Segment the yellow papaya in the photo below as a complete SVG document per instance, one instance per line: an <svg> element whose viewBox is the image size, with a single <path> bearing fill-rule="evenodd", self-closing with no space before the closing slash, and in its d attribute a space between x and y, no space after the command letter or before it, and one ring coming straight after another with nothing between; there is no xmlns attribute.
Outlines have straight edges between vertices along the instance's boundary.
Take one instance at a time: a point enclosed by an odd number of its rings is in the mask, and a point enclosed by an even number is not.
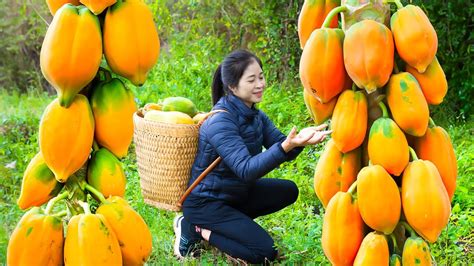
<svg viewBox="0 0 474 266"><path fill-rule="evenodd" d="M412 74L417 80L422 90L426 100L429 104L436 105L441 104L446 94L448 89L448 85L446 77L444 72L437 58L435 57L431 64L429 64L424 73L420 73L414 68L408 65L406 67L406 71Z"/></svg>
<svg viewBox="0 0 474 266"><path fill-rule="evenodd" d="M64 5L64 4L69 3L76 6L80 5L80 4L79 0L46 0L47 4L51 14L54 16L57 10Z"/></svg>
<svg viewBox="0 0 474 266"><path fill-rule="evenodd" d="M53 172L47 166L41 153L37 153L32 159L28 165L24 173L22 183L20 195L17 201L18 206L22 209L26 209L35 206L39 207L58 194L64 185L56 180Z"/></svg>
<svg viewBox="0 0 474 266"><path fill-rule="evenodd" d="M363 142L366 135L368 118L368 105L366 97L362 91L345 90L339 97L334 110L332 118L332 137L336 145L340 151L345 153L357 148L362 145Z"/></svg>
<svg viewBox="0 0 474 266"><path fill-rule="evenodd" d="M104 53L108 64L114 72L128 79L135 85L140 86L145 83L148 73L155 64L159 55L160 43L158 35L153 19L152 13L144 1L140 0L123 0L108 8L104 23Z"/></svg>
<svg viewBox="0 0 474 266"><path fill-rule="evenodd" d="M430 119L430 125L425 135L414 140L414 148L419 158L430 161L435 165L438 170L451 202L454 195L456 187L457 171L457 160L451 140L447 132L441 127L436 125L432 119Z"/></svg>
<svg viewBox="0 0 474 266"><path fill-rule="evenodd" d="M405 224L406 230L410 233L410 237L406 239L403 247L402 258L402 265L407 266L432 266L432 261L430 251L428 244L421 238L417 236L411 227L404 222L400 223Z"/></svg>
<svg viewBox="0 0 474 266"><path fill-rule="evenodd" d="M60 106L58 99L53 100L46 108L42 116L39 128L39 144L41 152L48 167L54 173L55 177L59 182L63 183L67 181L68 177L81 168L88 159L92 146L94 134L94 121L91 109L88 101L85 96L78 94L68 109Z"/></svg>
<svg viewBox="0 0 474 266"><path fill-rule="evenodd" d="M415 136L423 136L425 133L428 126L429 118L429 111L427 102L417 81L414 76L407 72L401 72L391 76L386 90L387 100L390 109L393 117L398 126L406 133Z"/></svg>
<svg viewBox="0 0 474 266"><path fill-rule="evenodd" d="M316 165L314 176L314 189L317 196L325 208L328 204L331 198L339 191L346 192L354 181L356 180L357 174L360 169L360 149L353 150L347 153L343 153L339 151L332 138L327 143L323 152Z"/></svg>
<svg viewBox="0 0 474 266"><path fill-rule="evenodd" d="M382 265L388 265L390 260L389 247L385 235L377 232L371 232L365 236L358 251L353 265L356 266L360 266L365 265L369 266Z"/></svg>
<svg viewBox="0 0 474 266"><path fill-rule="evenodd" d="M89 209L86 203L85 213L73 216L68 223L67 232L64 248L64 263L71 266L94 265L122 265L122 256L118 240L109 223L102 214L92 214Z"/></svg>
<svg viewBox="0 0 474 266"><path fill-rule="evenodd" d="M118 1L116 0L80 0L81 3L87 7L90 11L96 15L98 15L103 12L106 8L116 3Z"/></svg>
<svg viewBox="0 0 474 266"><path fill-rule="evenodd" d="M53 266L62 264L63 254L63 247L64 237L62 220L60 218L44 214L39 207L34 207L23 215L10 237L7 249L7 265L13 266L20 265L49 265Z"/></svg>
<svg viewBox="0 0 474 266"><path fill-rule="evenodd" d="M320 28L329 12L334 8L340 6L341 2L340 0L305 0L301 9L300 13L298 17L298 33L300 44L301 49L303 49L309 37L314 30ZM329 27L334 28L338 27L338 17L336 16L331 19Z"/></svg>
<svg viewBox="0 0 474 266"><path fill-rule="evenodd" d="M176 111L166 111L150 110L145 114L144 119L163 123L178 124L194 124L194 122L192 118L188 115L184 113Z"/></svg>
<svg viewBox="0 0 474 266"><path fill-rule="evenodd" d="M57 90L60 105L64 107L68 107L74 99L74 96L90 82L92 81L98 71L102 55L102 37L100 24L98 18L94 15L84 6L75 6L71 4L64 4L58 11L54 17L47 31L41 48L40 57L40 62L41 70L44 76L53 86Z"/></svg>
<svg viewBox="0 0 474 266"><path fill-rule="evenodd" d="M431 243L435 242L438 238L441 232L448 223L451 210L450 199L436 166L431 162L427 160L419 160L411 148L411 152L414 159L407 167L402 176L402 186L401 195L403 211L407 221L416 232L427 241Z"/></svg>
<svg viewBox="0 0 474 266"><path fill-rule="evenodd" d="M126 180L124 171L120 162L111 152L104 148L98 150L93 152L88 164L87 175L87 182L105 196L123 196L125 193Z"/></svg>
<svg viewBox="0 0 474 266"><path fill-rule="evenodd" d="M393 179L381 165L370 165L362 169L357 176L357 194L360 213L363 220L368 226L377 231L382 232L387 235L393 232L400 218L401 210L401 204L400 193L397 185Z"/></svg>
<svg viewBox="0 0 474 266"><path fill-rule="evenodd" d="M366 19L352 25L346 32L343 45L344 55L344 60L345 68L350 77L359 88L364 88L368 93L372 93L378 88L383 87L388 81L393 70L394 58L394 45L391 31L384 25L371 19Z"/></svg>
<svg viewBox="0 0 474 266"><path fill-rule="evenodd" d="M407 140L403 132L393 120L388 117L388 112L386 107L381 101L379 104L383 112L383 117L378 118L372 125L369 133L368 148L368 152L369 160L374 164L381 165L385 170L391 174L398 176L403 172L409 161L409 149Z"/></svg>
<svg viewBox="0 0 474 266"><path fill-rule="evenodd" d="M133 115L137 110L133 94L120 80L115 78L108 81L103 82L93 89L91 97L91 106L95 121L95 138L99 145L105 147L117 157L122 158L126 156L133 137Z"/></svg>
<svg viewBox="0 0 474 266"><path fill-rule="evenodd" d="M332 116L334 108L336 104L338 97L335 97L327 103L322 103L315 97L305 89L303 91L304 101L308 111L311 117L316 125L320 125L326 121Z"/></svg>
<svg viewBox="0 0 474 266"><path fill-rule="evenodd" d="M123 265L143 265L152 251L152 237L149 228L143 219L122 197L113 196L108 198L106 202L102 203L95 213L103 215L107 219L119 242L122 253Z"/></svg>
<svg viewBox="0 0 474 266"><path fill-rule="evenodd" d="M436 55L438 44L437 34L429 19L420 7L412 5L407 5L404 7L399 6L399 9L391 16L390 25L393 33L393 37L396 49L401 58L420 73L424 73L429 64L431 64Z"/></svg>
<svg viewBox="0 0 474 266"><path fill-rule="evenodd" d="M338 192L333 196L329 202L323 219L322 238L322 246L324 253L330 262L334 265L352 265L364 236L364 224L359 212L357 200L352 197L353 189L356 186L352 186L347 192Z"/></svg>

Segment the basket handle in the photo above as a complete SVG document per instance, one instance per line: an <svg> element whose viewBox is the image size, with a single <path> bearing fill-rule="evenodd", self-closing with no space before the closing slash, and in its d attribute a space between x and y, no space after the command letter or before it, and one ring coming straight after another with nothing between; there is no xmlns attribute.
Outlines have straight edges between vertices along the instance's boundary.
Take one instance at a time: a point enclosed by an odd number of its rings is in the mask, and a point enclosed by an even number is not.
<svg viewBox="0 0 474 266"><path fill-rule="evenodd" d="M180 199L177 206L181 208L184 201L189 195L194 188L206 177L209 172L210 172L221 162L222 158L220 156L210 164L198 177L186 191Z"/></svg>

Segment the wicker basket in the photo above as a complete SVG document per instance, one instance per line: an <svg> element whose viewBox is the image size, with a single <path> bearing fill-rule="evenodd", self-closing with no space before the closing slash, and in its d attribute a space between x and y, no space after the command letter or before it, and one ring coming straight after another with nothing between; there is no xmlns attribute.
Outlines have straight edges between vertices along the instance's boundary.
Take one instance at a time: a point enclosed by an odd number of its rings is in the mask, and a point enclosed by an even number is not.
<svg viewBox="0 0 474 266"><path fill-rule="evenodd" d="M134 140L136 148L136 155L141 188L145 203L149 204L161 209L175 211L179 211L178 201L185 191L189 182L191 168L194 161L197 149L199 125L177 124L169 124L146 120L142 117L140 112L136 112L133 117L134 125Z"/></svg>

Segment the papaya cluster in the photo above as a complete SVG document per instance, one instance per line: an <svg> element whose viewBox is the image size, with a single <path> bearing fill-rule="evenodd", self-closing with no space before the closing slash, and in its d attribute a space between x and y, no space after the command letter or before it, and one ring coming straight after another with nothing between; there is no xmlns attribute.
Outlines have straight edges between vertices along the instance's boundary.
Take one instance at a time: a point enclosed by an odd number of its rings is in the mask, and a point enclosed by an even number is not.
<svg viewBox="0 0 474 266"><path fill-rule="evenodd" d="M208 113L198 111L194 103L190 99L179 96L174 97L169 97L161 100L156 103L147 103L139 112L146 120L160 122L160 123L177 124L197 124L206 117Z"/></svg>
<svg viewBox="0 0 474 266"><path fill-rule="evenodd" d="M40 55L40 66L45 79L56 89L58 97L45 108L39 127L39 152L30 162L24 173L20 195L17 202L20 209L27 210L12 233L8 246L7 265L123 265L143 265L151 253L152 239L149 229L142 217L124 200L126 177L120 160L126 156L133 137L133 115L137 110L133 93L118 76L129 80L133 85L140 86L145 82L149 71L157 61L160 47L158 35L151 12L142 0L79 0L46 0L53 18L45 36ZM89 201L98 201L98 208L91 212ZM65 202L66 209L61 211L61 207L53 207L59 202ZM64 231L65 223L67 238Z"/></svg>
<svg viewBox="0 0 474 266"><path fill-rule="evenodd" d="M437 35L427 16L420 7L409 4L404 7L399 0L385 1L351 1L357 6L341 5L340 1L307 1L303 5L298 22L298 31L302 52L299 71L304 90L304 101L313 120L318 125L330 120L332 135L316 165L314 180L315 192L325 209L322 232L322 247L327 258L334 265L429 265L433 263L428 243L435 243L448 222L457 179L457 164L451 140L444 129L436 125L430 117L429 106L441 104L448 88L447 81L442 68L436 57L437 49ZM389 7L392 3L397 5L393 13ZM343 13L339 24L338 13Z"/></svg>

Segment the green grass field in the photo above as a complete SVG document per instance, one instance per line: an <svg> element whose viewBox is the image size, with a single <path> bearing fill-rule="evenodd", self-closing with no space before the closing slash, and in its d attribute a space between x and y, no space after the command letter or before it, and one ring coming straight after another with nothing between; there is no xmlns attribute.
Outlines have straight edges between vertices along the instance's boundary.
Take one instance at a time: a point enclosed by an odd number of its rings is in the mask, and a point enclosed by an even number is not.
<svg viewBox="0 0 474 266"><path fill-rule="evenodd" d="M26 95L12 94L1 90L0 95L1 119L0 138L0 264L5 264L7 247L9 236L24 212L17 207L16 203L20 190L22 175L29 161L38 150L37 138L39 120L44 109L54 96L32 92ZM290 179L296 182L300 190L300 196L295 204L279 212L258 219L259 223L270 232L284 257L280 263L315 264L328 264L321 247L322 207L315 195L313 188L313 171L321 151L321 144L315 147L307 148L295 161L285 164L267 176ZM474 167L473 161L474 153L473 137L474 123L470 122L447 126L447 130L452 138L458 161L458 185L452 205L452 212L449 224L436 243L430 245L434 257L439 265L466 265L474 262L473 251L474 201L472 196ZM172 220L177 213L157 209L143 203L133 146L129 154L123 161L127 179L126 198L141 215L149 226L153 236L153 250L148 265L179 263L172 255L172 247L174 236L172 229ZM301 93L275 86L270 86L265 95L265 100L260 106L285 133L294 124L300 127L310 124L302 99ZM224 255L213 248L207 247L200 258L185 260L189 264L201 264L232 263Z"/></svg>

